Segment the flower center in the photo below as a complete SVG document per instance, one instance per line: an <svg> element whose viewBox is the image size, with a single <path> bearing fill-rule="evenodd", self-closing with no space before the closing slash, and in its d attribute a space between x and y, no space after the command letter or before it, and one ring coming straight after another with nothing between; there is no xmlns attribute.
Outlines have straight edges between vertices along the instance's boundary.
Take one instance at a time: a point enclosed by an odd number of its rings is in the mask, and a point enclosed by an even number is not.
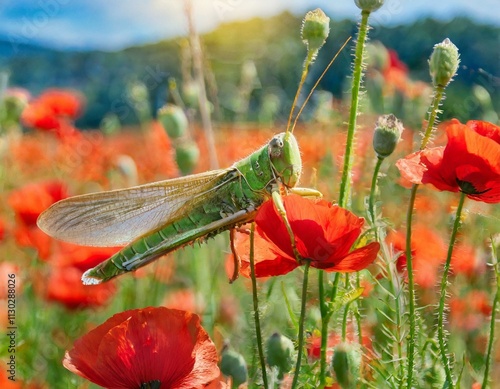
<svg viewBox="0 0 500 389"><path fill-rule="evenodd" d="M159 380L153 380L146 383L142 383L139 389L160 389L161 385L161 381Z"/></svg>
<svg viewBox="0 0 500 389"><path fill-rule="evenodd" d="M461 191L467 195L480 195L485 193L489 191L491 188L482 191L478 191L471 182L465 181L464 181L457 179L457 183Z"/></svg>

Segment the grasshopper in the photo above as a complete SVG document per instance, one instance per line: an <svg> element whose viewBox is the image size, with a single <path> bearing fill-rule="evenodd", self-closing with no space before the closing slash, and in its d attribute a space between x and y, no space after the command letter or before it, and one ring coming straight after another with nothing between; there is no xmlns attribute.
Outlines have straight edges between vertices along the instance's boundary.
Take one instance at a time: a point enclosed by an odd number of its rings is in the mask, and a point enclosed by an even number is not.
<svg viewBox="0 0 500 389"><path fill-rule="evenodd" d="M299 148L295 137L290 131L275 135L266 145L228 168L128 188L76 196L55 203L41 214L37 222L40 229L57 239L85 246L126 246L107 260L84 273L82 279L84 284L98 284L143 266L168 253L197 240L205 240L222 232L254 220L257 210L264 201L272 198L286 221L286 215L280 197L281 193L291 191L302 195L317 196L322 195L313 189L295 188L301 175L302 163Z"/></svg>

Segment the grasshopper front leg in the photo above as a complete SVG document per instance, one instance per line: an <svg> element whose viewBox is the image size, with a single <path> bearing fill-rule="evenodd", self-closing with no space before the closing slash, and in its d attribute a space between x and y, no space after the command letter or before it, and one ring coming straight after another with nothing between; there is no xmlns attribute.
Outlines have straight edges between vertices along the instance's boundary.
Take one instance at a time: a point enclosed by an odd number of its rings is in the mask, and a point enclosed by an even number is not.
<svg viewBox="0 0 500 389"><path fill-rule="evenodd" d="M295 237L288 219L284 205L281 195L281 191L278 189L272 191L272 196L273 202L281 217L289 234L293 252L297 261L297 262L301 262L303 258L298 251L296 244ZM322 193L314 189L310 188L301 188L294 187L286 190L290 192L299 195L303 197L307 197L322 198Z"/></svg>
<svg viewBox="0 0 500 389"><path fill-rule="evenodd" d="M314 189L310 188L294 187L295 188L290 188L287 190L291 193L296 194L302 197L312 197L321 199L323 197L322 193Z"/></svg>
<svg viewBox="0 0 500 389"><path fill-rule="evenodd" d="M302 257L298 251L296 245L295 237L287 217L286 211L283 202L281 195L279 191L273 191L272 196L273 202L281 217L284 223L289 235L292 247L293 252L298 263L302 262Z"/></svg>

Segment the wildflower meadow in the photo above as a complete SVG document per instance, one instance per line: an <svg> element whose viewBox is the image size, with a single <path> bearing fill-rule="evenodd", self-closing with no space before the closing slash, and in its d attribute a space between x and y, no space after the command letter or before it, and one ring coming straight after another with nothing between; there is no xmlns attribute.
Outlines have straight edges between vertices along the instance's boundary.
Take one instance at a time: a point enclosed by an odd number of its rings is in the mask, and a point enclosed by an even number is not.
<svg viewBox="0 0 500 389"><path fill-rule="evenodd" d="M295 96L282 100L284 92L262 93L256 109L255 96L259 70L251 60L241 62L241 82L231 97L238 106L228 120L217 120L227 84L218 85L207 50L186 9L190 35L178 47L181 78L168 77L161 106L152 110L151 91L146 82L131 81L124 92L138 122L124 126L117 111L102 115L100 128L79 128L78 121L84 112L93 109L90 96L75 88L54 86L35 93L4 80L0 87L0 324L0 387L5 388L112 388L117 389L260 388L500 388L500 347L498 341L500 218L500 127L495 103L486 89L474 91L484 104L478 114L448 115L443 104L460 75L461 49L445 35L428 48L426 79L415 79L396 51L371 38L371 19L384 7L384 0L355 0L360 16L350 39L338 41L335 23L320 9L310 10L294 28L295 39L304 54L303 61L286 64L297 73ZM321 88L321 81L334 71L339 55L352 61L339 99ZM325 52L326 41L335 40L339 52ZM328 65L318 69L318 54L328 57ZM246 115L252 108L256 113L251 120Z"/></svg>

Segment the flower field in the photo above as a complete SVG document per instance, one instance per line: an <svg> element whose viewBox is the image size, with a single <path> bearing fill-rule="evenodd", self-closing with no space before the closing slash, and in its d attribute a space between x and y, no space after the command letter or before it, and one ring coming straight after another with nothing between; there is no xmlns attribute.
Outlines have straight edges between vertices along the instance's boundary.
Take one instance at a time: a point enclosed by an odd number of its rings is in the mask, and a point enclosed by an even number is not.
<svg viewBox="0 0 500 389"><path fill-rule="evenodd" d="M310 91L304 89L317 55L328 36L330 20L320 9L306 14L300 33L307 51L296 100L288 122L276 119L275 99L263 100L261 123L238 121L206 125L216 102L206 102L203 73L200 82L193 63L194 104L192 90L169 82L167 104L153 115L148 111L149 97L144 85L136 84L127 92L140 123L136 127L122 127L116 115L109 114L100 129L83 130L74 123L88 107L83 93L69 88L51 88L35 95L14 86L0 91L0 328L3 341L0 356L0 387L7 388L486 388L500 387L500 352L497 317L500 294L500 210L500 126L494 109L482 117L441 121L442 103L457 74L460 50L448 38L434 46L429 62L428 81L415 81L397 53L367 39L369 18L384 1L356 1L362 13L356 37L344 50L353 51L349 93L339 100L318 89L313 92L312 114L298 115ZM243 81L238 93L243 102L249 93ZM397 119L388 108L407 107Z"/></svg>

